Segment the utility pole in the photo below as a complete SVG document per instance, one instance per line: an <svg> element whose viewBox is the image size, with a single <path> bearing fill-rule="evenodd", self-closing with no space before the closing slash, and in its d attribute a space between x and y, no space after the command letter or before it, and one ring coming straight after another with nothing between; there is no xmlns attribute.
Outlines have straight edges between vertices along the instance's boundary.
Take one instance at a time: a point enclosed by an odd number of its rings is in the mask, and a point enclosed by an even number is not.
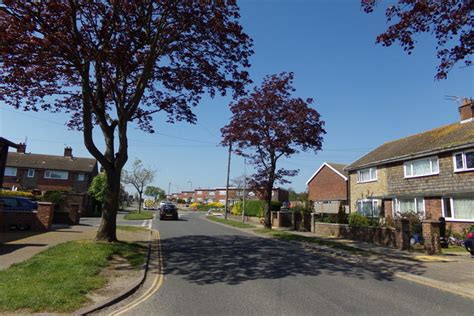
<svg viewBox="0 0 474 316"><path fill-rule="evenodd" d="M231 155L232 147L232 143L229 144L228 159L227 173L226 190L225 211L224 217L227 221L228 206L229 202L229 183L230 171Z"/></svg>
<svg viewBox="0 0 474 316"><path fill-rule="evenodd" d="M242 214L242 223L244 223L245 219L245 213L246 189L246 185L247 181L246 176L246 158L244 158L244 179L243 196Z"/></svg>
<svg viewBox="0 0 474 316"><path fill-rule="evenodd" d="M169 182L168 189L168 201L170 198L170 192L171 182Z"/></svg>

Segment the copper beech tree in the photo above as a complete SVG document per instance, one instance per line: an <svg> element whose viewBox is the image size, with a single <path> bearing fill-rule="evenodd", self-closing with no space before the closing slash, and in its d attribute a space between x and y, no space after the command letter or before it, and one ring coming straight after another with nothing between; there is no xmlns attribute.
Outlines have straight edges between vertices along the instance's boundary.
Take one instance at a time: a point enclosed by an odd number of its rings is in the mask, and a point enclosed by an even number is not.
<svg viewBox="0 0 474 316"><path fill-rule="evenodd" d="M233 151L237 154L246 157L254 167L255 173L252 177L250 185L256 188L262 188L264 197L266 201L265 220L265 226L271 229L271 203L273 186L277 183L283 184L289 182L286 177L295 176L299 170L291 170L277 167L278 160L283 157L287 158L301 151L313 150L315 153L322 148L323 135L325 134L324 123L320 118L320 114L310 106L314 100L291 97L294 91L293 84L293 73L282 73L277 75L267 76L260 87L256 87L250 95L241 98L230 105L232 116L230 123L221 129L223 139L222 144L227 146L231 144L237 148Z"/></svg>
<svg viewBox="0 0 474 316"><path fill-rule="evenodd" d="M120 175L128 157L127 131L131 122L146 132L153 132L152 115L157 112L165 112L170 123L180 120L194 123L196 118L192 110L205 92L212 96L230 91L236 96L242 93L249 79L246 69L249 65L248 58L252 53L251 40L243 31L239 23L239 10L234 0L222 1L182 1L174 0L97 1L75 0L21 1L3 0L0 5L0 101L26 111L41 110L70 113L68 128L82 130L86 148L101 164L107 176L107 189L101 222L95 239L116 241L116 216L119 205ZM105 146L101 151L94 140L94 128L102 133Z"/></svg>
<svg viewBox="0 0 474 316"><path fill-rule="evenodd" d="M388 47L397 42L410 54L414 48L416 42L414 36L423 33L429 33L435 36L437 43L437 56L440 61L437 70L436 79L446 79L448 73L457 62L462 62L466 66L471 66L472 62L471 57L474 52L474 0L397 0L390 3L385 12L387 20L391 24L386 31L377 37L376 42ZM361 0L362 7L366 13L373 12L376 6L383 1L377 0Z"/></svg>

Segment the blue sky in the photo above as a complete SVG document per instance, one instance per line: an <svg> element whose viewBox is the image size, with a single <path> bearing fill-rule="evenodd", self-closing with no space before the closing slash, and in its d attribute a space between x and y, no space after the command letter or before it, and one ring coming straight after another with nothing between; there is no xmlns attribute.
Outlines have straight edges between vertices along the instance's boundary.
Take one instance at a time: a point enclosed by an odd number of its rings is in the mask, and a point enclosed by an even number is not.
<svg viewBox="0 0 474 316"><path fill-rule="evenodd" d="M295 72L295 96L315 98L314 106L327 124L323 150L317 153L302 153L280 163L281 167L301 169L299 175L293 178L290 186L299 191L306 190L305 182L324 161L343 163L350 163L382 143L458 121L457 103L445 99L445 95L473 97L473 68L462 68L458 66L450 72L447 80L434 81L437 63L434 40L427 36L420 37L414 53L409 56L398 46L386 48L375 44L376 35L386 30L384 12L379 10L372 14L365 14L360 8L359 1L280 1L276 0L258 1L247 0L239 2L241 9L241 22L246 32L253 38L255 54L252 58L251 78L258 85L265 75L287 71ZM129 129L130 146L128 168L135 157L141 159L146 166L157 170L155 184L167 190L170 182L172 192L194 188L225 186L227 150L216 145L220 142L220 129L230 119L229 98L204 98L195 111L198 117L198 125L183 123L167 124L162 114L155 115L155 134L146 134L133 127ZM27 152L62 155L64 146L72 146L74 156L90 157L83 144L81 132L67 131L65 124L66 117L60 114L21 112L0 103L0 136L16 142L27 140ZM243 158L232 156L231 178L243 174Z"/></svg>

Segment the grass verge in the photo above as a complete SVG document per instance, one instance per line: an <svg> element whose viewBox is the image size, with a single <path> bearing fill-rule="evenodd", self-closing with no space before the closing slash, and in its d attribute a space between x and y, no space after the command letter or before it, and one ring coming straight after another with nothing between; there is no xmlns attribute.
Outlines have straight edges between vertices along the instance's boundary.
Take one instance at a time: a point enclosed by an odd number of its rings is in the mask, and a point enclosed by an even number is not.
<svg viewBox="0 0 474 316"><path fill-rule="evenodd" d="M133 232L145 232L149 231L149 229L144 227L130 226L121 225L117 225L117 229L119 230Z"/></svg>
<svg viewBox="0 0 474 316"><path fill-rule="evenodd" d="M238 221L231 220L227 220L223 218L212 216L208 216L207 218L213 221L225 224L233 227L240 228L255 228L255 226L248 224L243 223Z"/></svg>
<svg viewBox="0 0 474 316"><path fill-rule="evenodd" d="M285 231L273 230L267 229L256 229L255 231L256 233L269 235L283 241L295 241L313 243L324 246L359 254L359 255L368 256L370 253L364 250L346 245L338 242L326 240L316 237L312 237L304 236Z"/></svg>
<svg viewBox="0 0 474 316"><path fill-rule="evenodd" d="M141 211L139 214L138 211L134 211L125 215L124 218L126 220L143 220L152 219L153 217L153 212L145 211Z"/></svg>
<svg viewBox="0 0 474 316"><path fill-rule="evenodd" d="M86 294L95 289L101 288L107 283L104 276L99 275L100 270L108 265L108 259L113 255L118 255L127 259L133 267L137 268L143 264L145 259L146 247L137 244L121 242L113 243L98 243L88 241L72 241L55 246L44 251L23 262L16 264L5 270L0 271L0 312L71 312L79 308L88 301Z"/></svg>

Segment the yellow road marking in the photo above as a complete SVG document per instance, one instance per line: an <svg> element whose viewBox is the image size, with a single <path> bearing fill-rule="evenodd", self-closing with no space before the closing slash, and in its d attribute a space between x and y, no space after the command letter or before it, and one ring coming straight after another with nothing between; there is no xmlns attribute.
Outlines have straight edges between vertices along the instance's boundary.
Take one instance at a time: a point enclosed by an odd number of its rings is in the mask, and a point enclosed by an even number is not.
<svg viewBox="0 0 474 316"><path fill-rule="evenodd" d="M161 246L161 241L159 232L155 230L152 230L157 234L158 248L159 272L156 276L151 287L142 295L138 298L132 302L121 308L121 309L110 314L116 316L121 315L132 309L138 305L145 301L153 295L160 288L163 283L164 276L163 273L162 257Z"/></svg>

